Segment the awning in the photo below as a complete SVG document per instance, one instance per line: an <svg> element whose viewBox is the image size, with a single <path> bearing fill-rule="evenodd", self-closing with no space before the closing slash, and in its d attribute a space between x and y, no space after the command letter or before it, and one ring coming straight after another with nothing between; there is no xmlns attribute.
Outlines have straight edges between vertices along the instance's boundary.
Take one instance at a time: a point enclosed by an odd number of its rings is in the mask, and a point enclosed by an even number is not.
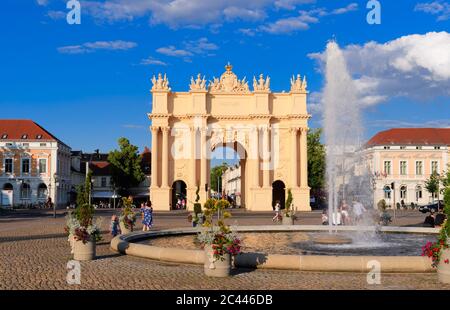
<svg viewBox="0 0 450 310"><path fill-rule="evenodd" d="M108 191L96 191L92 193L92 198L114 198L115 195L114 192Z"/></svg>
<svg viewBox="0 0 450 310"><path fill-rule="evenodd" d="M136 198L141 197L148 197L150 196L150 192L140 192L138 193L137 193L130 195Z"/></svg>

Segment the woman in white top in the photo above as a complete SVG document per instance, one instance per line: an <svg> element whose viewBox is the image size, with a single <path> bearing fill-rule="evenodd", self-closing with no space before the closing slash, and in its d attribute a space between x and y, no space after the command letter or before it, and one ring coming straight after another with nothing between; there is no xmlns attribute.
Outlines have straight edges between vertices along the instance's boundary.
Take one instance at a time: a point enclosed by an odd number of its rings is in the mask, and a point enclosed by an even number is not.
<svg viewBox="0 0 450 310"><path fill-rule="evenodd" d="M279 219L279 215L281 207L280 202L281 201L277 200L275 206L275 216L273 217L273 221L278 221Z"/></svg>

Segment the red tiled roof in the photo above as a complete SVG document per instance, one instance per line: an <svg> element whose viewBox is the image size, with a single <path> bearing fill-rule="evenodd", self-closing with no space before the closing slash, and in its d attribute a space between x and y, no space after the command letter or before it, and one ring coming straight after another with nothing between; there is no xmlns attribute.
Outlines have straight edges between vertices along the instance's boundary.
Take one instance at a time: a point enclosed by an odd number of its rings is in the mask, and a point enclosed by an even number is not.
<svg viewBox="0 0 450 310"><path fill-rule="evenodd" d="M373 136L366 144L367 147L379 145L437 145L435 146L444 145L450 146L450 128L394 128L384 131L382 131Z"/></svg>
<svg viewBox="0 0 450 310"><path fill-rule="evenodd" d="M97 161L95 162L90 162L89 164L89 168L92 172L94 176L106 176L111 175L111 166L109 162L105 161Z"/></svg>
<svg viewBox="0 0 450 310"><path fill-rule="evenodd" d="M53 135L32 120L4 120L0 120L0 140L34 140L57 141L62 142ZM1 139L3 135L7 135L5 139ZM27 138L23 139L23 135L27 135ZM38 139L39 134L42 138Z"/></svg>

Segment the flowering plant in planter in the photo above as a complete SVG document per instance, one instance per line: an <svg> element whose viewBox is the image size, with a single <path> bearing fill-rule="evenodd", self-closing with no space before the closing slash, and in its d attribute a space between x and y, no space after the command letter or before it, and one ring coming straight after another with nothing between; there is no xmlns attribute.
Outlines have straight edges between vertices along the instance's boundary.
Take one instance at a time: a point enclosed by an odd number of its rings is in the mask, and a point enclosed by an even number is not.
<svg viewBox="0 0 450 310"><path fill-rule="evenodd" d="M86 204L79 206L73 212L69 212L66 217L66 223L65 230L68 235L73 237L76 241L82 241L84 244L90 241L94 241L96 242L101 240L101 234L100 230L101 222L99 218L94 224L93 218L94 210L93 206Z"/></svg>
<svg viewBox="0 0 450 310"><path fill-rule="evenodd" d="M220 200L212 199L208 199L204 205L205 210L204 212L205 220L203 224L204 229L197 237L200 242L204 247L209 246L211 247L214 255L214 259L223 261L226 254L235 255L239 254L241 250L241 240L236 234L232 232L229 226L225 224L225 219L231 217L230 213L223 210L230 207L230 203L226 200L222 199Z"/></svg>
<svg viewBox="0 0 450 310"><path fill-rule="evenodd" d="M444 197L445 205L444 212L447 218L443 223L439 234L437 242L428 242L426 245L422 247L422 256L426 256L432 259L432 267L438 267L443 251L449 248L450 223L449 219L450 215L450 186L448 186L445 191ZM447 258L444 262L445 264L449 264L449 260Z"/></svg>
<svg viewBox="0 0 450 310"><path fill-rule="evenodd" d="M133 212L132 203L133 201L131 197L127 198L128 197L123 197L122 200L124 207L120 216L119 217L119 222L123 224L126 229L134 230L132 229L134 228L136 221L137 217L135 212Z"/></svg>

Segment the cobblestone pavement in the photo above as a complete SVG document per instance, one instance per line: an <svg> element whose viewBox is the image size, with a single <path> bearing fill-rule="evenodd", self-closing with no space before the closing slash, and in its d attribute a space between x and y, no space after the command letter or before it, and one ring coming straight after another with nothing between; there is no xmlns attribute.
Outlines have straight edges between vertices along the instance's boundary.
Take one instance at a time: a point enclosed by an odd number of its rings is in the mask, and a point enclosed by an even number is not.
<svg viewBox="0 0 450 310"><path fill-rule="evenodd" d="M163 263L140 258L120 255L111 251L109 247L110 238L107 232L111 211L101 211L97 213L103 217L104 240L97 245L97 259L89 262L81 262L81 285L70 285L66 283L67 269L67 262L71 259L70 248L63 230L64 220L62 212L58 212L57 219L52 218L50 213L40 211L32 212L17 212L0 216L0 289L172 289L323 289L450 289L450 287L437 284L437 274L381 274L381 285L367 285L365 273L328 273L270 270L236 270L231 278L223 279L206 278L200 266ZM185 211L171 214L163 213L155 214L155 229L174 227L187 226ZM241 224L271 224L270 214L251 214L236 212L234 219ZM397 218L405 225L415 225L424 219L422 214L405 212ZM317 224L320 219L320 213L308 213L303 216L299 223Z"/></svg>

